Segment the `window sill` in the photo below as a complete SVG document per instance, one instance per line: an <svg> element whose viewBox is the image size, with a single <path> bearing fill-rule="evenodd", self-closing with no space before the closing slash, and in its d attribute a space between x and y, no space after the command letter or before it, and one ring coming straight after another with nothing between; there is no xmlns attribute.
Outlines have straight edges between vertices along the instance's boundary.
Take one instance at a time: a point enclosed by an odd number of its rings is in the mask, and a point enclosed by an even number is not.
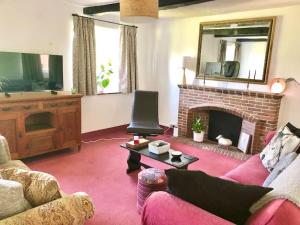
<svg viewBox="0 0 300 225"><path fill-rule="evenodd" d="M100 96L105 95L109 95L122 94L121 92L114 92L110 93L97 93L96 95Z"/></svg>

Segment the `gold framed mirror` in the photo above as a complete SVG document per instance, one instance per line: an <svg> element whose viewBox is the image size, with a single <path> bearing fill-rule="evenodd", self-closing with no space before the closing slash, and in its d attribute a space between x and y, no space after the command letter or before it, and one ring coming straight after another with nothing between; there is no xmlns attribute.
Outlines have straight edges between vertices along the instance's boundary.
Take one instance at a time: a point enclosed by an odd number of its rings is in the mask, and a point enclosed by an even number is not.
<svg viewBox="0 0 300 225"><path fill-rule="evenodd" d="M201 23L200 26L197 63L196 78L201 79L230 81L231 82L245 82L266 84L268 80L269 67L270 63L276 17L267 17L265 18L258 18L237 20L210 22Z"/></svg>

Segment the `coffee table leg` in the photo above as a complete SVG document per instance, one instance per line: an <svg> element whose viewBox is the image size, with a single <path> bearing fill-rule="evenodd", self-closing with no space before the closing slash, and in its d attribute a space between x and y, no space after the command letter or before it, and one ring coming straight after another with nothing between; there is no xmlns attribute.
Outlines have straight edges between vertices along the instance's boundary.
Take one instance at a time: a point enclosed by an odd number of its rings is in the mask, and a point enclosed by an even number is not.
<svg viewBox="0 0 300 225"><path fill-rule="evenodd" d="M127 174L139 169L140 169L141 165L140 163L141 155L135 152L131 151L129 151L129 155L127 161L128 166L127 170Z"/></svg>
<svg viewBox="0 0 300 225"><path fill-rule="evenodd" d="M179 169L183 169L187 170L188 169L188 165L186 165L182 167Z"/></svg>

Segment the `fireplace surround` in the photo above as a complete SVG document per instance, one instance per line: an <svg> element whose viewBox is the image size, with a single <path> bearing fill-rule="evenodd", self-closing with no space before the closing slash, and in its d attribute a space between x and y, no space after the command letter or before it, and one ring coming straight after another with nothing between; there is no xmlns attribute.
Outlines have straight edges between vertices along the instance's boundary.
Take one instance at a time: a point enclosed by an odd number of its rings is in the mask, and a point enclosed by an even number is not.
<svg viewBox="0 0 300 225"><path fill-rule="evenodd" d="M270 93L238 90L207 87L196 85L179 85L180 90L179 101L178 126L179 130L179 135L184 136L191 137L192 135L191 125L194 118L200 116L205 126L205 137L208 138L209 118L210 111L219 111L234 115L242 119L241 131L251 135L251 141L249 149L247 153L254 154L262 151L264 138L268 131L277 129L278 118L282 95L277 95Z"/></svg>

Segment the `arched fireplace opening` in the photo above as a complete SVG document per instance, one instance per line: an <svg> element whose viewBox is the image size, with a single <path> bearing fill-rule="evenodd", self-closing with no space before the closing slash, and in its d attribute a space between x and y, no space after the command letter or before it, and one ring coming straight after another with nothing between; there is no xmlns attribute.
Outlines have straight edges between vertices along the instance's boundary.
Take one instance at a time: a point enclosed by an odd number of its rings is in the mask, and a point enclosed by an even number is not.
<svg viewBox="0 0 300 225"><path fill-rule="evenodd" d="M208 140L212 141L217 142L216 137L220 135L231 140L233 146L237 147L241 131L243 119L240 117L226 112L214 110L210 110L209 113L208 131L207 136Z"/></svg>

